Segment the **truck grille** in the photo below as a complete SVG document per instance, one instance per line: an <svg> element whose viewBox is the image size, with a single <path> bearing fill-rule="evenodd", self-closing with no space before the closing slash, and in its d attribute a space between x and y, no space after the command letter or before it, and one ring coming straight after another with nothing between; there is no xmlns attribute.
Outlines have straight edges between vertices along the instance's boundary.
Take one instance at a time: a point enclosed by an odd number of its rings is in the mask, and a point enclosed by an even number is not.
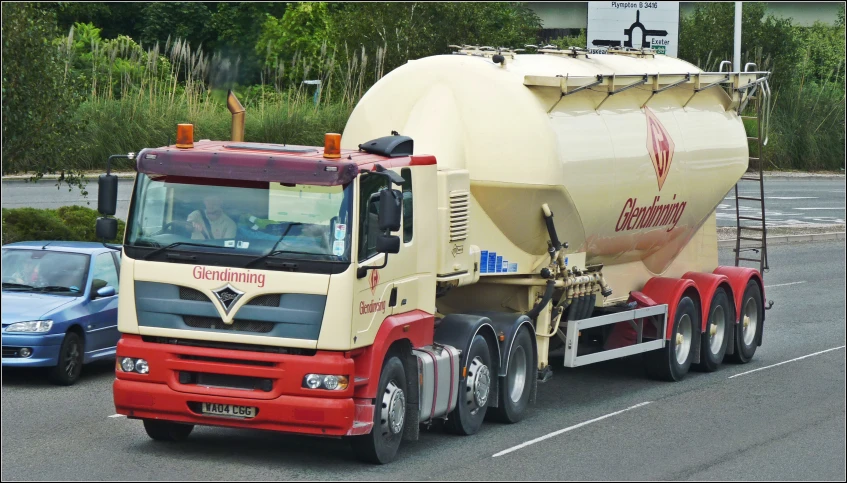
<svg viewBox="0 0 847 483"><path fill-rule="evenodd" d="M269 307L279 307L281 295L279 294L264 294L247 301L246 305L262 306ZM181 300L186 300L206 302L211 302L211 299L203 293L195 289L179 286L179 296Z"/></svg>
<svg viewBox="0 0 847 483"><path fill-rule="evenodd" d="M468 228L469 192L464 190L459 191L452 191L450 194L450 242L467 240Z"/></svg>
<svg viewBox="0 0 847 483"><path fill-rule="evenodd" d="M269 393L272 389L273 381L269 379L243 376L183 371L180 371L178 376L180 384L194 384L202 386L244 390L260 390Z"/></svg>
<svg viewBox="0 0 847 483"><path fill-rule="evenodd" d="M235 331L239 331L259 333L267 333L273 330L274 324L270 322L256 321L234 320L233 324L226 324L219 318L184 315L183 320L188 327L205 329Z"/></svg>

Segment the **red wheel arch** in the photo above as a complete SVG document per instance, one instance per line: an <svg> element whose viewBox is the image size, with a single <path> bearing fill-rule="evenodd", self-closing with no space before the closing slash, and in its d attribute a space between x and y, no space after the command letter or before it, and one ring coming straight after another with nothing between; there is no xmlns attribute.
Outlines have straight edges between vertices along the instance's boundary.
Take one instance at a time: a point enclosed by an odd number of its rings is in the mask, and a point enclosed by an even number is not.
<svg viewBox="0 0 847 483"><path fill-rule="evenodd" d="M765 299L765 295L763 281L761 275L756 269L743 267L718 266L713 273L727 277L732 290L736 313L735 321L737 324L740 319L742 300L746 286L751 279L755 279L757 282L761 291L763 302Z"/></svg>
<svg viewBox="0 0 847 483"><path fill-rule="evenodd" d="M676 308L681 298L688 292L693 292L695 304L701 304L701 300L700 293L697 286L693 280L659 277L652 277L645 285L641 292L658 304L667 304L668 306L666 338L670 338L673 326Z"/></svg>
<svg viewBox="0 0 847 483"><path fill-rule="evenodd" d="M359 398L374 399L378 390L379 377L385 355L393 344L398 341L405 340L414 348L433 344L434 328L434 315L418 310L387 317L382 323L373 344L367 347L347 352L348 356L353 358L355 366L355 372L352 383L356 385L356 378L363 381L354 388L354 397Z"/></svg>
<svg viewBox="0 0 847 483"><path fill-rule="evenodd" d="M681 278L694 281L700 294L701 302L701 321L702 323L701 332L705 331L708 322L710 306L715 293L718 288L724 288L731 302L735 300L733 296L734 292L727 276L720 274L713 274L698 272L687 272Z"/></svg>

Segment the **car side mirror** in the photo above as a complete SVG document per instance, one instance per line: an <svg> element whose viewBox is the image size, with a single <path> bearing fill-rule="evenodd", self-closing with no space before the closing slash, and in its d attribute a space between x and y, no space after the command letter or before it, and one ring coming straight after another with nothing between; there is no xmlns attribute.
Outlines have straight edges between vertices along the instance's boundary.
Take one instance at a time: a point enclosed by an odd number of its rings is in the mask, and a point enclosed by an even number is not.
<svg viewBox="0 0 847 483"><path fill-rule="evenodd" d="M378 222L380 231L396 231L400 229L401 225L401 207L402 195L399 190L384 189L380 191L379 202L379 211Z"/></svg>
<svg viewBox="0 0 847 483"><path fill-rule="evenodd" d="M96 291L96 295L98 298L103 297L110 297L116 295L116 291L114 287L110 286L106 286L101 288Z"/></svg>
<svg viewBox="0 0 847 483"><path fill-rule="evenodd" d="M117 236L118 223L116 218L111 218L99 217L96 221L95 233L97 238L103 240L114 240Z"/></svg>
<svg viewBox="0 0 847 483"><path fill-rule="evenodd" d="M115 215L116 211L118 184L118 180L117 176L109 174L104 174L99 176L98 185L98 210L100 214L111 216Z"/></svg>
<svg viewBox="0 0 847 483"><path fill-rule="evenodd" d="M399 253L400 249L400 237L392 235L382 235L377 238L376 243L376 251L379 253L391 254L395 254Z"/></svg>

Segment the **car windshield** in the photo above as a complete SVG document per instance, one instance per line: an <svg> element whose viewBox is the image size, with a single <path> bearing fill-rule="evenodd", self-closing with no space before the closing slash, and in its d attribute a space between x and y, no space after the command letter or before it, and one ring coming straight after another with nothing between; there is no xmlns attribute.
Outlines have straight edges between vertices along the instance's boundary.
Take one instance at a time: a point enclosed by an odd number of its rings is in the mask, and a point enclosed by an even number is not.
<svg viewBox="0 0 847 483"><path fill-rule="evenodd" d="M2 253L2 291L50 292L59 295L75 296L84 292L90 257L86 254L41 250L13 249L3 248Z"/></svg>
<svg viewBox="0 0 847 483"><path fill-rule="evenodd" d="M245 262L275 251L275 256L320 261L350 262L350 235L349 224L352 202L352 183L342 186L323 186L147 174L139 173L127 224L125 247L159 248L227 255L245 255Z"/></svg>

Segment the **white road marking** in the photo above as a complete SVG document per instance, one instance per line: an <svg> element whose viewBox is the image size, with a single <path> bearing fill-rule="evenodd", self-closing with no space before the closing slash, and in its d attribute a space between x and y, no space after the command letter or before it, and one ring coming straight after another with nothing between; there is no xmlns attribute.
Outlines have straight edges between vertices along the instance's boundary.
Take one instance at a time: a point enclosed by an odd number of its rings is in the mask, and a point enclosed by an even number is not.
<svg viewBox="0 0 847 483"><path fill-rule="evenodd" d="M112 418L120 418L125 417L127 416L119 414L115 414L107 417Z"/></svg>
<svg viewBox="0 0 847 483"><path fill-rule="evenodd" d="M766 369L782 365L787 363L796 361L811 357L832 351L836 350L843 349L847 346L841 346L825 350L810 354L768 366L763 367L730 376L727 378L729 379L737 377L755 372Z"/></svg>
<svg viewBox="0 0 847 483"><path fill-rule="evenodd" d="M847 207L803 207L802 210L827 210L834 211L838 210L838 211L847 209Z"/></svg>
<svg viewBox="0 0 847 483"><path fill-rule="evenodd" d="M510 448L495 454L491 457L498 457L518 450L536 443L559 435L601 420L650 404L652 401L643 402L619 411L614 412L570 427L559 430Z"/></svg>
<svg viewBox="0 0 847 483"><path fill-rule="evenodd" d="M784 286L806 283L806 281L799 281L797 282L793 282L780 284L770 285L765 285L764 289L765 288L768 288Z"/></svg>
<svg viewBox="0 0 847 483"><path fill-rule="evenodd" d="M818 199L818 197L784 197L774 196L772 197L766 197L766 199L783 200L790 200L809 199Z"/></svg>

